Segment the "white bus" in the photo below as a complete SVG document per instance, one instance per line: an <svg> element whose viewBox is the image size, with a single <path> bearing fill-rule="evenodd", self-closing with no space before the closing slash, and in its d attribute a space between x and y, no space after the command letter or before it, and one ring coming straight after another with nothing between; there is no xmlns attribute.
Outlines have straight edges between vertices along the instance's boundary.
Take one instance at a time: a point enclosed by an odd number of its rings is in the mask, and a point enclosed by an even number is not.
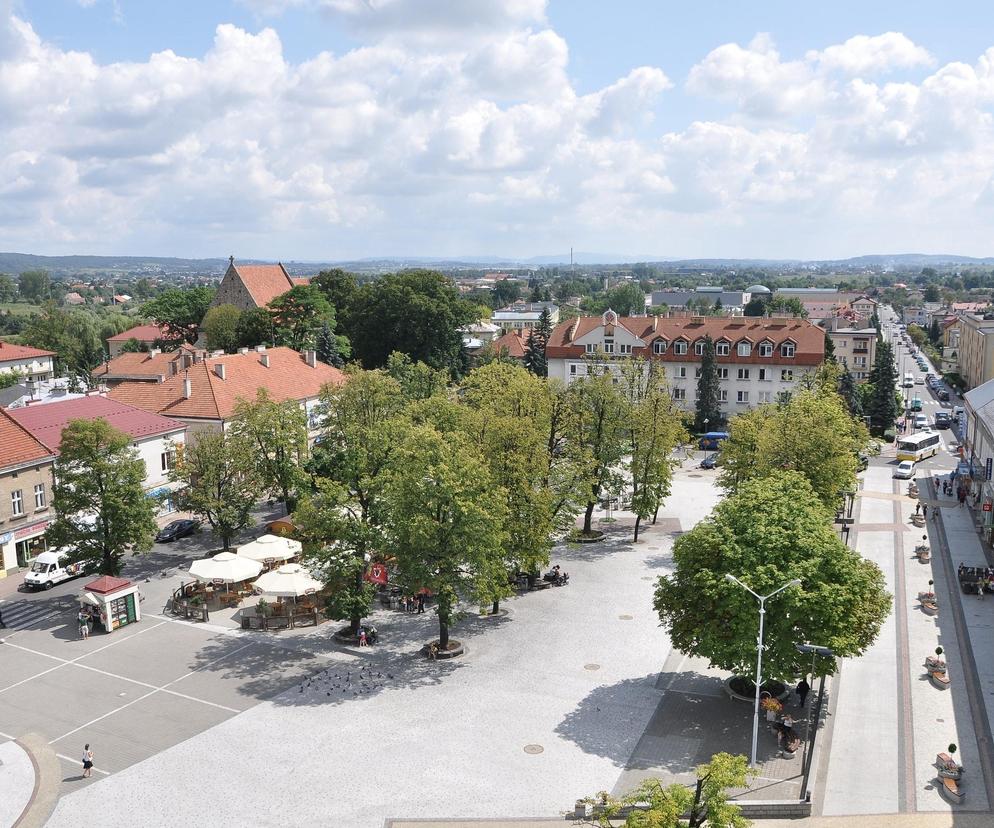
<svg viewBox="0 0 994 828"><path fill-rule="evenodd" d="M896 457L898 461L905 460L910 460L917 463L923 459L934 456L938 453L941 443L939 433L931 431L921 431L898 440Z"/></svg>
<svg viewBox="0 0 994 828"><path fill-rule="evenodd" d="M902 384L904 388L913 388L915 384L914 381L914 376L912 372L908 372L904 374L903 382Z"/></svg>

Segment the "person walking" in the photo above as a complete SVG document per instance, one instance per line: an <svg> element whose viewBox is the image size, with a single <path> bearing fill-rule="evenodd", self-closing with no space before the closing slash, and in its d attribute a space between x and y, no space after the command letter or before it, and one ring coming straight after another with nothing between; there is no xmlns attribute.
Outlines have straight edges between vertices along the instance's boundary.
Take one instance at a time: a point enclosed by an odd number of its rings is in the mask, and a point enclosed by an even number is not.
<svg viewBox="0 0 994 828"><path fill-rule="evenodd" d="M923 504L922 507L922 512L923 516L927 519L928 513L928 504Z"/></svg>
<svg viewBox="0 0 994 828"><path fill-rule="evenodd" d="M364 647L368 646L367 635L365 628L360 628L359 637L359 647Z"/></svg>
<svg viewBox="0 0 994 828"><path fill-rule="evenodd" d="M78 614L78 621L80 638L84 640L88 639L89 629L89 619L85 612L81 609Z"/></svg>
<svg viewBox="0 0 994 828"><path fill-rule="evenodd" d="M991 583L985 575L981 575L977 583L977 592L978 600L983 600L984 596L985 588Z"/></svg>
<svg viewBox="0 0 994 828"><path fill-rule="evenodd" d="M810 686L806 680L806 677L802 677L796 686L795 691L799 698L799 707L805 707L806 698L810 691Z"/></svg>
<svg viewBox="0 0 994 828"><path fill-rule="evenodd" d="M419 592L417 599L417 613L422 615L425 611L425 596L423 592Z"/></svg>
<svg viewBox="0 0 994 828"><path fill-rule="evenodd" d="M94 755L90 747L89 743L84 745L84 749L82 757L82 765L83 769L82 778L88 778L91 776L94 763L93 761Z"/></svg>
<svg viewBox="0 0 994 828"><path fill-rule="evenodd" d="M916 507L915 514L917 515L921 513L921 510L922 506L921 501L917 501L916 503Z"/></svg>

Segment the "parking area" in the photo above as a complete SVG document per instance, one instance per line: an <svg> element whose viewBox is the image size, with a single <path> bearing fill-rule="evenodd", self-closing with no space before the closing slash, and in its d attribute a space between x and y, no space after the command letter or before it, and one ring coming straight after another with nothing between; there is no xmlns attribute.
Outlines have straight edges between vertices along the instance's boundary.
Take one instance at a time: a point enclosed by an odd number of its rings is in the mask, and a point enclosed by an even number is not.
<svg viewBox="0 0 994 828"><path fill-rule="evenodd" d="M65 792L120 771L191 737L279 693L326 666L326 659L302 647L288 648L263 637L230 634L149 614L139 624L80 641L72 616L64 612L6 632L0 642L0 735L12 739L33 731L47 738L63 763ZM85 742L91 743L96 753L96 771L90 779L82 779L79 758Z"/></svg>

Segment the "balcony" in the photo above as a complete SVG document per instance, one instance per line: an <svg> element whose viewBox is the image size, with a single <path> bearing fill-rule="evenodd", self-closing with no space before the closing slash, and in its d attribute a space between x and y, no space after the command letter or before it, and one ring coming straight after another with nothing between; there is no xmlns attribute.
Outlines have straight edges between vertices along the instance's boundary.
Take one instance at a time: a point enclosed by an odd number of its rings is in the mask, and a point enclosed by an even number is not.
<svg viewBox="0 0 994 828"><path fill-rule="evenodd" d="M853 354L868 354L870 349L866 348L853 348L852 351Z"/></svg>

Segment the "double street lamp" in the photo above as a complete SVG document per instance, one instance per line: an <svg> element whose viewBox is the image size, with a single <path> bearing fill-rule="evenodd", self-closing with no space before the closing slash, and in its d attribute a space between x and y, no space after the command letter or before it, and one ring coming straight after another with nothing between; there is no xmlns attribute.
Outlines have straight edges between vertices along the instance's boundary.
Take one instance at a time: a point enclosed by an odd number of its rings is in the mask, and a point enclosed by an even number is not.
<svg viewBox="0 0 994 828"><path fill-rule="evenodd" d="M752 740L751 767L757 767L757 755L760 699L762 680L762 663L765 611L765 602L790 586L799 586L802 582L798 579L794 579L765 596L761 596L733 575L725 574L726 580L735 583L753 595L759 602L759 630L757 642L757 667L755 684L754 717Z"/></svg>

